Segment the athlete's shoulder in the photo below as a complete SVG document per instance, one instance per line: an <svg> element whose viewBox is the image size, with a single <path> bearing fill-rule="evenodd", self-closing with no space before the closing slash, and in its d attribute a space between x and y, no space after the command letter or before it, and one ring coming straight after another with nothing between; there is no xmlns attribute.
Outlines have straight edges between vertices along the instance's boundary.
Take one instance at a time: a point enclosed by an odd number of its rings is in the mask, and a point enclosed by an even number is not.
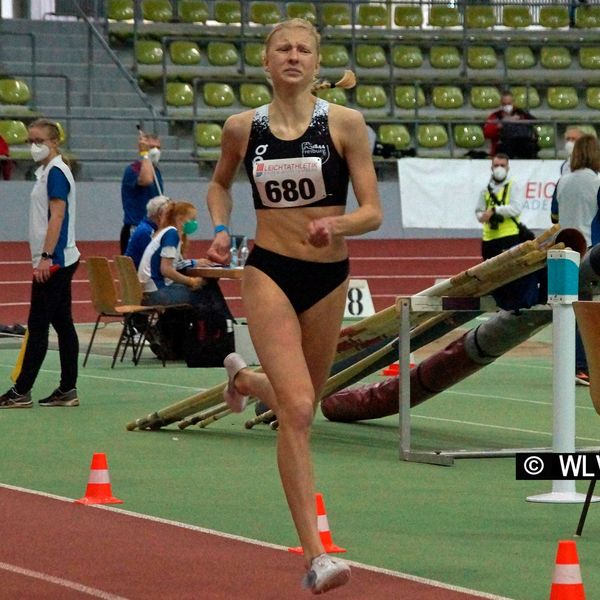
<svg viewBox="0 0 600 600"><path fill-rule="evenodd" d="M329 106L329 120L331 124L343 126L343 127L364 124L365 120L362 113L355 109L330 103Z"/></svg>

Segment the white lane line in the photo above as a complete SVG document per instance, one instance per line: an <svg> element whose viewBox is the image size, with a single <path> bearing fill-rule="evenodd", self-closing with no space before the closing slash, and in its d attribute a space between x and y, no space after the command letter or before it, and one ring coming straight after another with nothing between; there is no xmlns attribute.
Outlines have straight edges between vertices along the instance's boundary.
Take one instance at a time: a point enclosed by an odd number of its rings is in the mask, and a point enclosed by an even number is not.
<svg viewBox="0 0 600 600"><path fill-rule="evenodd" d="M552 406L553 402L538 401L519 398L501 396L484 394L453 391L449 390L441 393L458 396L462 396L494 400L500 400L513 402L547 406ZM596 411L592 406L591 406L576 406L576 409Z"/></svg>
<svg viewBox="0 0 600 600"><path fill-rule="evenodd" d="M97 598L105 600L128 600L125 597L116 595L72 581L62 578L53 576L46 573L31 570L6 563L0 561L0 569L13 573L40 580L46 583L51 583L62 587L71 589L88 595Z"/></svg>
<svg viewBox="0 0 600 600"><path fill-rule="evenodd" d="M237 535L226 533L189 524L153 516L140 514L106 505L91 505L90 508L114 512L135 518L168 525L215 536L242 542L254 545L289 552L287 547ZM489 600L515 600L510 598L486 593L458 586L455 586L434 580L420 577L398 571L390 570L353 561L346 561L351 565L362 569L412 581L443 589L465 593ZM71 503L72 499L52 494L0 483L0 487L20 492L32 494Z"/></svg>

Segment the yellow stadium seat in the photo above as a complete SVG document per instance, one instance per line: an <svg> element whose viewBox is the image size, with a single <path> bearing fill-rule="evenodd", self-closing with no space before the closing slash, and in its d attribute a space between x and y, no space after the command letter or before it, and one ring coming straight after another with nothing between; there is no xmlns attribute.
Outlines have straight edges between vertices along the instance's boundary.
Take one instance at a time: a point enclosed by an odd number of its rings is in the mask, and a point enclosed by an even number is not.
<svg viewBox="0 0 600 600"><path fill-rule="evenodd" d="M286 8L287 19L297 18L301 18L308 21L313 24L316 24L317 18L317 11L314 3L310 2L288 2Z"/></svg>
<svg viewBox="0 0 600 600"><path fill-rule="evenodd" d="M391 144L398 150L404 150L410 147L411 141L411 137L409 132L405 125L399 124L384 124L379 126L378 135L380 141L385 144Z"/></svg>
<svg viewBox="0 0 600 600"><path fill-rule="evenodd" d="M343 106L348 106L348 100L347 95L345 90L341 88L325 88L317 91L317 96L333 104L337 104Z"/></svg>
<svg viewBox="0 0 600 600"><path fill-rule="evenodd" d="M540 6L540 13L539 22L542 27L554 29L569 26L569 12L567 6L560 6L555 5L551 6Z"/></svg>
<svg viewBox="0 0 600 600"><path fill-rule="evenodd" d="M591 108L595 110L600 110L600 87L588 87L586 90L586 105Z"/></svg>
<svg viewBox="0 0 600 600"><path fill-rule="evenodd" d="M445 109L453 109L462 107L464 103L464 100L462 92L460 88L455 86L435 86L432 91L432 103L436 108Z"/></svg>
<svg viewBox="0 0 600 600"><path fill-rule="evenodd" d="M244 45L244 60L247 65L257 67L263 67L263 43L249 42Z"/></svg>
<svg viewBox="0 0 600 600"><path fill-rule="evenodd" d="M547 101L549 106L554 109L561 110L568 110L576 108L578 105L579 101L576 89L572 87L564 86L554 86L547 89Z"/></svg>
<svg viewBox="0 0 600 600"><path fill-rule="evenodd" d="M491 110L500 106L500 93L496 87L490 86L475 86L471 89L470 96L471 105L475 108Z"/></svg>
<svg viewBox="0 0 600 600"><path fill-rule="evenodd" d="M6 104L21 105L27 104L31 99L31 92L27 83L23 81L15 79L0 79L0 103Z"/></svg>
<svg viewBox="0 0 600 600"><path fill-rule="evenodd" d="M555 133L554 126L550 124L537 124L533 126L537 135L538 147L541 149L554 149L556 144L555 137Z"/></svg>
<svg viewBox="0 0 600 600"><path fill-rule="evenodd" d="M566 69L570 67L572 61L571 54L568 48L564 47L546 46L541 47L540 63L544 68L553 69Z"/></svg>
<svg viewBox="0 0 600 600"><path fill-rule="evenodd" d="M359 44L356 48L356 62L359 67L368 68L379 68L385 66L387 62L385 52L382 46L376 45Z"/></svg>
<svg viewBox="0 0 600 600"><path fill-rule="evenodd" d="M342 3L330 3L322 5L322 10L321 17L323 26L336 27L350 25L351 23L351 14L349 5Z"/></svg>
<svg viewBox="0 0 600 600"><path fill-rule="evenodd" d="M528 69L534 67L536 61L531 48L524 46L508 46L505 51L505 62L508 69Z"/></svg>
<svg viewBox="0 0 600 600"><path fill-rule="evenodd" d="M350 61L350 57L348 51L345 46L338 44L323 44L321 47L321 59L320 64L324 67L339 68L347 66Z"/></svg>
<svg viewBox="0 0 600 600"><path fill-rule="evenodd" d="M372 4L359 4L357 11L357 24L366 27L388 27L388 12L387 7L381 4Z"/></svg>
<svg viewBox="0 0 600 600"><path fill-rule="evenodd" d="M440 148L446 146L448 142L448 136L446 128L442 125L436 124L422 124L417 127L417 140L420 146L427 148Z"/></svg>
<svg viewBox="0 0 600 600"><path fill-rule="evenodd" d="M394 21L397 26L401 28L408 28L421 27L423 23L423 14L421 6L407 5L400 5L395 7L394 14Z"/></svg>
<svg viewBox="0 0 600 600"><path fill-rule="evenodd" d="M589 4L577 7L575 13L575 25L579 28L591 28L595 29L600 27L600 6Z"/></svg>
<svg viewBox="0 0 600 600"><path fill-rule="evenodd" d="M152 65L161 64L163 59L163 49L161 43L155 40L147 40L139 39L135 45L135 55L137 63L148 65Z"/></svg>
<svg viewBox="0 0 600 600"><path fill-rule="evenodd" d="M470 46L467 50L467 63L470 68L477 69L492 69L496 67L497 63L497 57L494 48L490 46Z"/></svg>
<svg viewBox="0 0 600 600"><path fill-rule="evenodd" d="M207 21L209 14L208 6L205 0L178 0L177 4L179 19L185 23L204 23Z"/></svg>
<svg viewBox="0 0 600 600"><path fill-rule="evenodd" d="M423 57L422 52L419 46L397 45L392 49L392 59L394 66L401 68L417 68L422 66L423 62Z"/></svg>
<svg viewBox="0 0 600 600"><path fill-rule="evenodd" d="M235 44L228 42L209 42L207 46L207 53L209 64L217 66L229 66L238 64L239 60L239 56Z"/></svg>
<svg viewBox="0 0 600 600"><path fill-rule="evenodd" d="M472 29L488 29L493 27L496 21L493 6L466 6L465 20L467 28Z"/></svg>
<svg viewBox="0 0 600 600"><path fill-rule="evenodd" d="M538 107L542 104L537 90L529 85L529 87L523 86L515 86L510 89L513 97L514 106L520 109L527 110L533 109Z"/></svg>
<svg viewBox="0 0 600 600"><path fill-rule="evenodd" d="M9 146L26 144L28 139L28 133L27 128L23 122L18 120L0 120L0 135Z"/></svg>
<svg viewBox="0 0 600 600"><path fill-rule="evenodd" d="M113 21L126 21L134 19L134 4L133 0L107 0L106 10L107 18Z"/></svg>
<svg viewBox="0 0 600 600"><path fill-rule="evenodd" d="M398 108L413 110L416 108L425 106L425 96L423 90L418 86L400 85L395 87L394 93L395 97L395 103Z"/></svg>
<svg viewBox="0 0 600 600"><path fill-rule="evenodd" d="M168 22L172 20L173 14L172 6L170 0L142 0L142 13L145 20L156 22Z"/></svg>
<svg viewBox="0 0 600 600"><path fill-rule="evenodd" d="M269 25L281 21L281 16L277 2L254 2L250 4L250 21L262 25Z"/></svg>
<svg viewBox="0 0 600 600"><path fill-rule="evenodd" d="M600 69L600 47L597 46L593 47L581 47L579 50L579 63L582 68L589 69Z"/></svg>
<svg viewBox="0 0 600 600"><path fill-rule="evenodd" d="M502 12L503 25L510 28L525 28L531 26L532 22L532 17L528 6L516 4L505 5Z"/></svg>
<svg viewBox="0 0 600 600"><path fill-rule="evenodd" d="M359 107L367 109L373 109L382 108L387 105L387 95L383 87L378 85L358 85L356 89L356 102Z"/></svg>
<svg viewBox="0 0 600 600"><path fill-rule="evenodd" d="M195 140L198 147L205 148L211 148L220 147L221 142L222 130L221 125L214 123L197 123L195 130Z"/></svg>
<svg viewBox="0 0 600 600"><path fill-rule="evenodd" d="M447 6L433 5L430 7L429 20L429 25L433 27L446 28L460 25L460 15L457 8Z"/></svg>
<svg viewBox="0 0 600 600"><path fill-rule="evenodd" d="M267 104L271 101L271 93L269 87L263 84L244 83L240 85L240 101L243 106L254 108Z"/></svg>
<svg viewBox="0 0 600 600"><path fill-rule="evenodd" d="M430 50L430 63L432 67L444 69L455 68L459 67L461 63L461 57L457 48L452 46L447 46L433 46Z"/></svg>
<svg viewBox="0 0 600 600"><path fill-rule="evenodd" d="M453 129L455 145L461 148L472 149L480 148L485 145L485 139L481 126L473 124L463 124L461 125L455 125Z"/></svg>
<svg viewBox="0 0 600 600"><path fill-rule="evenodd" d="M216 0L214 7L214 16L216 21L223 24L241 24L241 11L240 2L233 0Z"/></svg>
<svg viewBox="0 0 600 600"><path fill-rule="evenodd" d="M194 95L192 86L188 83L176 82L168 82L166 85L165 95L166 105L178 108L181 107L192 106L194 102Z"/></svg>
<svg viewBox="0 0 600 600"><path fill-rule="evenodd" d="M233 90L229 84L223 83L216 83L213 82L204 84L203 93L204 100L207 106L218 108L231 106L235 100L235 96Z"/></svg>
<svg viewBox="0 0 600 600"><path fill-rule="evenodd" d="M173 41L169 47L169 53L173 63L179 65L194 65L199 64L201 60L201 56L199 48L195 42L183 41Z"/></svg>

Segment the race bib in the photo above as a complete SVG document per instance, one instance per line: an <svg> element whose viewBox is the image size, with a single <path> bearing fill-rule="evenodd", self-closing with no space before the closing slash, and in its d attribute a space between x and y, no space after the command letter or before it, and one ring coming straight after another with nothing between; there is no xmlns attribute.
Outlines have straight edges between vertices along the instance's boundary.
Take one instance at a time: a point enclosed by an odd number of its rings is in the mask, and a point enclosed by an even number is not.
<svg viewBox="0 0 600 600"><path fill-rule="evenodd" d="M291 158L256 161L253 166L253 178L263 206L271 208L286 208L306 206L314 203L326 197L326 191L321 168L322 162L320 157L307 157L305 158Z"/></svg>

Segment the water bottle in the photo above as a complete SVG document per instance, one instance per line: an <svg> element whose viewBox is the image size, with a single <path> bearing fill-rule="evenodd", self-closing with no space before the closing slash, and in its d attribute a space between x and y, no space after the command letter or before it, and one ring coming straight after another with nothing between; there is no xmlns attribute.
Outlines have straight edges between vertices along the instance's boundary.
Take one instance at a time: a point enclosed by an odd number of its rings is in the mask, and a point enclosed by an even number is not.
<svg viewBox="0 0 600 600"><path fill-rule="evenodd" d="M236 241L236 236L231 236L230 259L230 268L234 268L238 267L238 251Z"/></svg>
<svg viewBox="0 0 600 600"><path fill-rule="evenodd" d="M249 250L246 236L244 236L239 249L238 256L238 264L240 267L244 267L249 253Z"/></svg>

